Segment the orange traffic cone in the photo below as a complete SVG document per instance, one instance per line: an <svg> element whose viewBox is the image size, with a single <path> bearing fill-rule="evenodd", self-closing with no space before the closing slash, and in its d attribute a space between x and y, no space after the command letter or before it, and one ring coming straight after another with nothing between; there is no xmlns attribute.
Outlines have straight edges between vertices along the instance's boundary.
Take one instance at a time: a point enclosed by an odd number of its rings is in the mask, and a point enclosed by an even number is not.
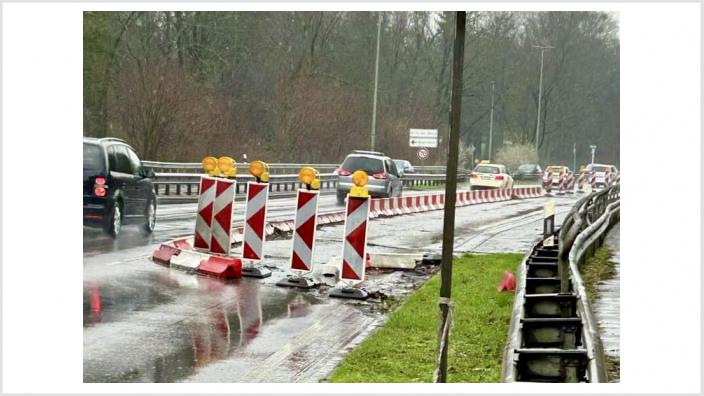
<svg viewBox="0 0 704 396"><path fill-rule="evenodd" d="M505 271L503 275L502 279L497 289L498 292L507 291L514 291L516 287L516 283L515 278L513 273L508 271Z"/></svg>

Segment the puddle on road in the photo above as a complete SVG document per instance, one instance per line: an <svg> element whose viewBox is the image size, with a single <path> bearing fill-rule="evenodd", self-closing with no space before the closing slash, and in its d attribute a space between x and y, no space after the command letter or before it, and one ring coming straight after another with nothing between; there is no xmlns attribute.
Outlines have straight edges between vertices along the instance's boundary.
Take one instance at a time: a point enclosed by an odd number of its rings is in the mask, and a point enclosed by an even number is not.
<svg viewBox="0 0 704 396"><path fill-rule="evenodd" d="M89 283L84 284L84 327L88 331L100 331L100 326L112 326L132 325L129 317L139 315L146 317L138 324L150 330L138 346L138 351L114 351L114 355L91 356L84 344L84 382L174 382L193 374L199 368L226 358L236 351L243 348L258 336L267 322L280 318L299 318L310 314L315 306L324 302L313 294L301 293L293 289L275 288L260 285L258 281L245 279L232 282L189 274L159 273L142 282L135 280L128 282L121 281L120 285ZM197 305L192 316L179 315L177 320L164 326L162 318L171 318L170 304L184 304L184 300ZM172 275L181 275L192 278L184 284L184 278ZM138 354L143 354L152 358L134 358ZM100 349L101 345L89 345L90 349ZM165 355L162 350L171 350ZM198 299L205 293L207 297Z"/></svg>

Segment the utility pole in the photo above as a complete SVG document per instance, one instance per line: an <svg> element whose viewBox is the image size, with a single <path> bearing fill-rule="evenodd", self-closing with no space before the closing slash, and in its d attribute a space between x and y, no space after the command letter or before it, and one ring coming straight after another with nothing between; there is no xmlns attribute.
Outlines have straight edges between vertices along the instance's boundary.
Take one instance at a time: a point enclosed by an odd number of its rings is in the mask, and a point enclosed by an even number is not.
<svg viewBox="0 0 704 396"><path fill-rule="evenodd" d="M379 63L380 41L381 26L382 16L382 12L379 12L378 17L377 45L376 48L375 75L374 85L373 102L372 127L371 125L371 150L375 152L376 118L377 101L378 83Z"/></svg>
<svg viewBox="0 0 704 396"><path fill-rule="evenodd" d="M489 154L488 158L490 162L492 161L493 139L493 122L494 100L494 95L495 81L492 81L492 93L491 100L490 119L489 142Z"/></svg>
<svg viewBox="0 0 704 396"><path fill-rule="evenodd" d="M543 71L544 49L551 49L555 47L549 46L539 46L535 45L532 47L540 49L541 57L540 67L539 88L538 107L537 111L536 132L535 144L536 146L536 151L539 155L539 134L540 120L540 116L542 97L542 89Z"/></svg>
<svg viewBox="0 0 704 396"><path fill-rule="evenodd" d="M449 346L449 331L452 319L451 296L452 265L454 245L455 208L456 198L457 170L459 142L464 56L464 42L466 18L466 12L459 10L456 14L456 29L453 52L451 96L449 153L446 168L446 180L444 214L441 272L441 282L439 303L441 318L438 343L438 351L439 355L437 368L434 374L434 382L446 383L447 379L447 362Z"/></svg>

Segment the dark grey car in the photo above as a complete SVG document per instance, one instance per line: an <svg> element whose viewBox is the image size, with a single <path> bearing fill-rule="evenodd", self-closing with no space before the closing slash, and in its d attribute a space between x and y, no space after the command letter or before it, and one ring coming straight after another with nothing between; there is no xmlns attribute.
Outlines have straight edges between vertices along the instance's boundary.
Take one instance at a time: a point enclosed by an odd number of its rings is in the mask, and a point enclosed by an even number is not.
<svg viewBox="0 0 704 396"><path fill-rule="evenodd" d="M369 177L367 187L369 194L373 197L401 197L403 186L401 178L394 162L387 156L380 152L362 151L355 151L347 156L338 170L337 193L337 203L342 205L353 184L351 176L356 170L362 170L366 172Z"/></svg>

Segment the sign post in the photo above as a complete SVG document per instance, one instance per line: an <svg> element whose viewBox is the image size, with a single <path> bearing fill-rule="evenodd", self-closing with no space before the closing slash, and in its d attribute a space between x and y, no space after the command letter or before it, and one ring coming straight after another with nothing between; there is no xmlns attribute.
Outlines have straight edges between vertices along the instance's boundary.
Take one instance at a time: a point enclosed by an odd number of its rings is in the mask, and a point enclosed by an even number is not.
<svg viewBox="0 0 704 396"><path fill-rule="evenodd" d="M247 201L246 203L242 258L244 263L242 272L243 276L259 278L263 278L271 276L271 271L263 266L259 265L263 257L263 248L265 236L266 207L269 187L268 182L269 176L268 169L268 165L261 161L252 161L249 167L250 173L255 177L256 181L247 183Z"/></svg>
<svg viewBox="0 0 704 396"><path fill-rule="evenodd" d="M354 286L364 281L368 222L370 205L370 197L366 186L368 178L367 174L362 170L358 170L353 173L352 178L355 185L348 194L346 207L344 233L342 257L340 272L340 282L343 286L332 289L330 297L365 299L369 296L366 291Z"/></svg>
<svg viewBox="0 0 704 396"><path fill-rule="evenodd" d="M597 147L597 145L590 145L591 153L591 164L593 165L594 163L595 151Z"/></svg>
<svg viewBox="0 0 704 396"><path fill-rule="evenodd" d="M297 189L297 201L292 243L292 252L290 266L294 274L276 283L277 286L295 287L309 289L316 286L315 282L308 276L313 270L314 245L317 221L319 190L320 183L318 171L310 167L303 167L299 173L299 180L306 185L306 190Z"/></svg>

